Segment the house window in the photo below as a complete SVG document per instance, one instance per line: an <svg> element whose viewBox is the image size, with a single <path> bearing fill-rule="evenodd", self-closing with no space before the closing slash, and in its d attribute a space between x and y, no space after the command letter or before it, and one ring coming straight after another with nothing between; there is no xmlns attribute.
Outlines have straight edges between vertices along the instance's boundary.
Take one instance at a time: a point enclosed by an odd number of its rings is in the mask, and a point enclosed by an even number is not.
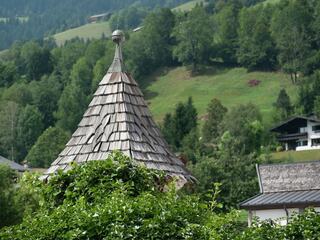
<svg viewBox="0 0 320 240"><path fill-rule="evenodd" d="M320 138L316 138L318 139L312 139L312 146L320 146Z"/></svg>
<svg viewBox="0 0 320 240"><path fill-rule="evenodd" d="M301 127L300 129L300 133L306 133L307 131L307 127Z"/></svg>
<svg viewBox="0 0 320 240"><path fill-rule="evenodd" d="M306 140L301 140L297 142L297 146L307 146L308 145L308 141Z"/></svg>
<svg viewBox="0 0 320 240"><path fill-rule="evenodd" d="M316 126L312 126L312 131L316 132L320 132L320 125L314 125Z"/></svg>

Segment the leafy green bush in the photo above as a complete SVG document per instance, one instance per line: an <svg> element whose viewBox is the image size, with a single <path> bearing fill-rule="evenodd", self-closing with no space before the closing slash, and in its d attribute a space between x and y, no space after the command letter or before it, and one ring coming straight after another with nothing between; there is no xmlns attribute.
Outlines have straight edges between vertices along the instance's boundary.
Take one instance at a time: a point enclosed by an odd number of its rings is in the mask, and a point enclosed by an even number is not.
<svg viewBox="0 0 320 240"><path fill-rule="evenodd" d="M13 170L8 166L0 163L0 227L16 224L21 222L24 215L28 215L31 214L37 210L39 206L38 201L39 203L39 181L37 176L30 173L26 173L21 177Z"/></svg>
<svg viewBox="0 0 320 240"><path fill-rule="evenodd" d="M271 222L258 222L251 227L246 229L243 233L236 238L238 240L246 240L250 239L259 240L287 240L304 239L313 240L320 239L320 215L315 210L311 209L307 209L303 214L297 215L290 219L288 225L284 226L277 225Z"/></svg>
<svg viewBox="0 0 320 240"><path fill-rule="evenodd" d="M17 176L14 171L9 166L2 164L0 164L0 228L8 225L13 224L19 221L19 210L15 207L14 198L15 191L14 187L14 183Z"/></svg>
<svg viewBox="0 0 320 240"><path fill-rule="evenodd" d="M129 239L233 239L232 235L234 232L233 223L237 218L237 212L232 212L227 215L219 215L212 212L217 204L214 200L209 204L199 201L198 197L177 193L171 183L167 185L166 176L161 172L147 169L141 166L135 165L131 160L119 153L115 153L104 161L93 161L83 165L76 165L66 173L60 172L51 178L48 183L35 182L40 207L36 214L26 216L21 225L5 228L0 233L0 239Z"/></svg>

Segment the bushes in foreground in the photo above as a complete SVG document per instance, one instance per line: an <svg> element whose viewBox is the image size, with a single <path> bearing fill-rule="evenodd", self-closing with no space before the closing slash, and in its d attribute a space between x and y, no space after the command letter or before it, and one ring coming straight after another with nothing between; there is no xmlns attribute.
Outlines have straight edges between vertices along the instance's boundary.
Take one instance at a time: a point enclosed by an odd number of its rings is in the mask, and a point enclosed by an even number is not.
<svg viewBox="0 0 320 240"><path fill-rule="evenodd" d="M271 222L259 222L255 223L252 227L246 229L240 236L235 239L239 240L246 240L250 239L255 240L289 240L294 240L298 239L303 240L313 240L320 239L320 216L317 212L312 209L307 209L303 214L294 216L290 221L287 226L282 226L276 225Z"/></svg>
<svg viewBox="0 0 320 240"><path fill-rule="evenodd" d="M44 239L143 239L160 239L235 240L256 240L275 239L279 240L308 239L320 239L320 216L314 210L307 210L304 214L295 216L287 226L279 226L266 222L255 224L252 228L243 229L243 225L238 222L239 216L237 211L218 214L215 209L220 207L216 200L219 190L217 186L210 194L210 199L207 203L195 196L176 191L162 172L147 169L133 164L131 160L119 153L114 153L106 161L93 161L83 165L76 165L66 173L60 172L46 183L29 176L29 184L25 178L20 187L21 191L20 202L25 202L31 207L25 208L24 217L21 224L9 227L5 227L0 230L0 239L35 239L39 240Z"/></svg>
<svg viewBox="0 0 320 240"><path fill-rule="evenodd" d="M22 224L3 229L0 233L0 239L130 239L232 239L231 235L237 218L237 212L233 212L226 215L215 214L212 210L217 206L214 199L211 204L199 201L199 197L178 193L170 183L167 191L162 190L167 181L163 173L147 169L133 164L131 160L119 153L115 153L105 161L96 161L90 162L85 165L78 165L66 173L61 172L51 178L47 184L38 182L35 186L39 189L40 208L36 213L25 216Z"/></svg>

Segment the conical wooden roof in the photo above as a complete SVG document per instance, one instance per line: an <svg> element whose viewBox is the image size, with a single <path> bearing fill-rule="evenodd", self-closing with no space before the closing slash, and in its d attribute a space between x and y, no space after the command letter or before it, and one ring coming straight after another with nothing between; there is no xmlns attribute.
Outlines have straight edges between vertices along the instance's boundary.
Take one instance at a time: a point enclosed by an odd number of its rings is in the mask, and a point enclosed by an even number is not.
<svg viewBox="0 0 320 240"><path fill-rule="evenodd" d="M168 145L163 138L159 129L153 120L142 93L133 77L125 71L121 49L121 44L123 36L121 31L115 31L113 34L113 39L116 44L115 56L113 62L108 71L100 83L88 108L78 126L78 128L73 134L65 149L60 153L58 157L52 164L45 174L45 178L50 174L55 172L59 169L68 170L71 162L83 163L93 160L105 160L113 150L119 150L139 163L144 164L147 168L163 170L170 175L177 176L184 180L188 181L193 178L184 165L170 150Z"/></svg>

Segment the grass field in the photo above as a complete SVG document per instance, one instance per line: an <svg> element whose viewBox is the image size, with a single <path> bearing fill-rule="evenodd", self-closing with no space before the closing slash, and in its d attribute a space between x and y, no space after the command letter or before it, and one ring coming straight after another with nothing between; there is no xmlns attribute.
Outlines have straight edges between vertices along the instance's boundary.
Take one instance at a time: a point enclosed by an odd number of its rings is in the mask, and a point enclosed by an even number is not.
<svg viewBox="0 0 320 240"><path fill-rule="evenodd" d="M294 151L280 152L272 153L271 156L272 159L277 162L298 162L309 161L320 160L320 150L307 150L305 151Z"/></svg>
<svg viewBox="0 0 320 240"><path fill-rule="evenodd" d="M192 1L182 4L172 9L175 11L189 11L193 8L198 4L206 2L203 0L192 0Z"/></svg>
<svg viewBox="0 0 320 240"><path fill-rule="evenodd" d="M266 121L271 120L272 104L274 103L281 88L285 87L289 95L294 99L296 98L296 87L291 84L288 76L282 73L256 72L252 72L248 73L244 68L216 68L210 69L204 74L198 76L192 77L185 67L180 67L172 69L163 70L156 73L144 81L150 85L146 85L142 81L141 86L144 90L145 96L150 106L152 113L157 121L161 121L165 114L174 110L177 103L181 101L185 101L191 95L195 105L199 113L200 118L206 113L206 109L208 104L212 98L218 98L225 106L229 108L237 105L251 102L257 105L260 109ZM254 79L261 81L260 85L253 87L249 86L248 81Z"/></svg>
<svg viewBox="0 0 320 240"><path fill-rule="evenodd" d="M110 27L109 22L99 22L97 23L93 23L84 25L77 28L70 29L66 31L56 34L53 36L58 46L59 46L63 45L66 41L78 37L85 40L90 39L96 39L101 38L102 34L106 34L104 35L107 36L111 34L111 30Z"/></svg>
<svg viewBox="0 0 320 240"><path fill-rule="evenodd" d="M265 1L261 3L265 5L270 4L276 4L280 2L280 0L265 0Z"/></svg>

